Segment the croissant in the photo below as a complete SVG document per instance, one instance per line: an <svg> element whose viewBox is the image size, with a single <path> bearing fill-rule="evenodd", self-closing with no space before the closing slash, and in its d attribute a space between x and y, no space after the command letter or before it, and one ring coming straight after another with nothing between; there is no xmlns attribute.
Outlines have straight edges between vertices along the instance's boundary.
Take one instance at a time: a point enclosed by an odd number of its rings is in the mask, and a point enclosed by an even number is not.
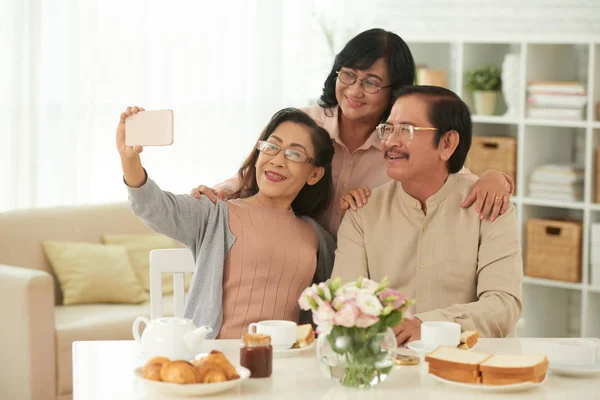
<svg viewBox="0 0 600 400"><path fill-rule="evenodd" d="M166 382L184 384L196 383L197 373L196 369L193 365L186 361L176 361L163 364L160 373L160 377L162 381Z"/></svg>
<svg viewBox="0 0 600 400"><path fill-rule="evenodd" d="M161 356L157 357L154 357L147 361L144 367L143 371L145 376L149 368L154 364L161 366L165 363L171 362L169 361L171 360L165 357L159 357Z"/></svg>
<svg viewBox="0 0 600 400"><path fill-rule="evenodd" d="M228 380L226 375L222 369L217 365L211 362L203 362L200 366L196 367L196 383L209 383L224 382Z"/></svg>
<svg viewBox="0 0 600 400"><path fill-rule="evenodd" d="M227 378L227 380L231 380L240 378L234 366L230 362L227 358L221 351L214 350L206 357L206 361L213 363L219 367L224 373Z"/></svg>
<svg viewBox="0 0 600 400"><path fill-rule="evenodd" d="M144 378L149 380L160 381L161 381L161 378L160 373L162 368L162 364L156 363L154 363L144 368Z"/></svg>

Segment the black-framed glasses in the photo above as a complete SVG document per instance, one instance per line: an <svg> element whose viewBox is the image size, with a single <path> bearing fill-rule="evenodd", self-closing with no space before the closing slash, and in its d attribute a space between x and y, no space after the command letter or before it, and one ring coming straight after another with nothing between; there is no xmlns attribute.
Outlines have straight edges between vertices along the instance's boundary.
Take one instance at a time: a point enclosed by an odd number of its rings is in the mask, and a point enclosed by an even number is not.
<svg viewBox="0 0 600 400"><path fill-rule="evenodd" d="M283 148L271 142L265 141L259 141L257 144L256 149L263 153L270 155L276 155L282 150L284 150L284 157L289 160L294 162L303 163L310 163L316 165L316 160L310 157L305 153L299 150L287 148Z"/></svg>
<svg viewBox="0 0 600 400"><path fill-rule="evenodd" d="M355 74L349 71L345 70L337 70L336 73L340 82L346 85L352 85L358 80L363 91L370 94L375 94L380 90L384 88L391 87L392 85L381 86L376 82L370 79L362 79L358 78Z"/></svg>
<svg viewBox="0 0 600 400"><path fill-rule="evenodd" d="M377 133L378 138L383 141L388 141L396 132L399 139L403 141L408 142L412 140L414 136L415 131L438 131L438 128L424 127L416 127L410 124L400 124L394 125L385 123L381 123L376 127Z"/></svg>

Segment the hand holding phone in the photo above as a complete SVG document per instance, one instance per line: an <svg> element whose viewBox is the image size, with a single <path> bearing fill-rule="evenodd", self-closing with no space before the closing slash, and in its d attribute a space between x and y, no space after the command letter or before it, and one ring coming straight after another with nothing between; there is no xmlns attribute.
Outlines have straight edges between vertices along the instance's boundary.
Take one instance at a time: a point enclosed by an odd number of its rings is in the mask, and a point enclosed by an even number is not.
<svg viewBox="0 0 600 400"><path fill-rule="evenodd" d="M174 117L172 109L160 110L140 111L131 115L127 116L126 120L125 135L125 142L126 146L164 146L173 144L174 130Z"/></svg>

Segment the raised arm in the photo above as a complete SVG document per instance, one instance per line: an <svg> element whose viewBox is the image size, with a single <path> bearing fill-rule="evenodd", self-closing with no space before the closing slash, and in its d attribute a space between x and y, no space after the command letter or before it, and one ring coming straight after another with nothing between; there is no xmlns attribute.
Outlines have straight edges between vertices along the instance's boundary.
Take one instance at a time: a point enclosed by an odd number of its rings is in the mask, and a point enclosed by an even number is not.
<svg viewBox="0 0 600 400"><path fill-rule="evenodd" d="M422 321L446 320L456 322L462 325L463 330L478 330L483 337L505 337L513 331L522 312L522 288L523 276L521 252L518 236L515 207L511 206L507 212L494 223L487 221L482 223L476 276L477 282L477 301L466 304L456 304L446 308L434 310L415 315Z"/></svg>
<svg viewBox="0 0 600 400"><path fill-rule="evenodd" d="M155 231L170 237L182 243L193 250L199 236L203 235L212 213L217 212L217 207L206 198L198 200L186 195L176 195L162 190L152 180L148 178L141 162L140 154L144 148L126 146L125 141L126 118L138 112L143 112L144 108L128 107L126 111L121 114L116 134L116 143L121 159L124 180L128 188L130 205L134 214L140 218L145 224Z"/></svg>

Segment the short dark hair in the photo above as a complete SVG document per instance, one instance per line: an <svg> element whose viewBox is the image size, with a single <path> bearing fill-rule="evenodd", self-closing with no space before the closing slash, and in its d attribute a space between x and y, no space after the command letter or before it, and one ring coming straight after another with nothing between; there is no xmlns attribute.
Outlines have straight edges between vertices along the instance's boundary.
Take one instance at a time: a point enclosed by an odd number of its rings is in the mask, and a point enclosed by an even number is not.
<svg viewBox="0 0 600 400"><path fill-rule="evenodd" d="M317 166L323 167L325 172L322 178L314 185L305 184L292 203L292 210L298 215L314 217L327 207L333 198L332 159L335 151L331 137L325 129L317 125L315 121L306 113L296 108L286 108L276 112L260 135L258 141L267 140L279 125L288 121L303 125L309 130L315 153L313 157ZM242 189L235 194L243 197L251 196L259 192L256 176L256 162L260 153L255 147L243 164L238 173Z"/></svg>
<svg viewBox="0 0 600 400"><path fill-rule="evenodd" d="M349 41L336 57L332 68L325 81L322 93L318 103L321 107L326 108L334 107L338 104L335 93L337 73L342 67L365 70L371 67L378 59L383 58L387 61L387 65L391 82L391 93L402 86L415 84L415 63L408 45L395 33L378 28L374 28L360 33ZM385 121L389 115L392 105L390 96L390 103L380 120Z"/></svg>
<svg viewBox="0 0 600 400"><path fill-rule="evenodd" d="M409 86L396 90L393 95L394 104L399 98L410 95L417 95L426 97L430 100L429 105L428 118L434 128L438 129L434 139L434 145L438 146L443 135L447 132L453 130L458 132L460 140L458 145L448 162L448 169L450 173L456 173L462 169L471 145L472 139L472 128L471 115L468 106L464 103L460 97L450 90L436 86Z"/></svg>

